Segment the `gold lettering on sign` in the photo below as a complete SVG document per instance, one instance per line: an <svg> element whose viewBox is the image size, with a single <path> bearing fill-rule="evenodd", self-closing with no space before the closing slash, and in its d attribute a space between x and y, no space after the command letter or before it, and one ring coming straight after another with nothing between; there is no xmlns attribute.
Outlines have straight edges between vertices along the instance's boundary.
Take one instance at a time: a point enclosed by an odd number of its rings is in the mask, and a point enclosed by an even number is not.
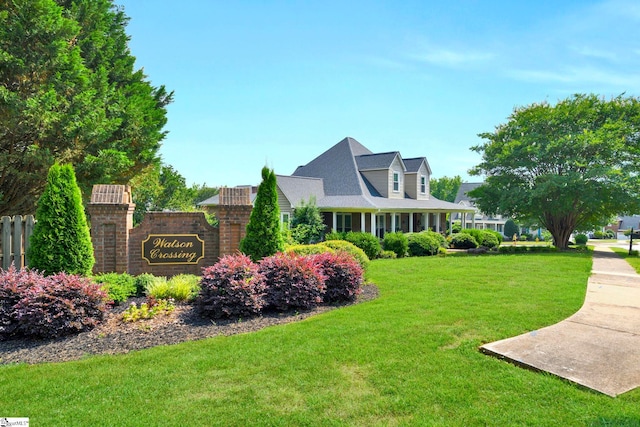
<svg viewBox="0 0 640 427"><path fill-rule="evenodd" d="M194 234L192 235L148 235L146 239L142 241L142 258L146 260L148 264L197 264L199 260L204 257L204 241L200 239L198 235Z"/></svg>

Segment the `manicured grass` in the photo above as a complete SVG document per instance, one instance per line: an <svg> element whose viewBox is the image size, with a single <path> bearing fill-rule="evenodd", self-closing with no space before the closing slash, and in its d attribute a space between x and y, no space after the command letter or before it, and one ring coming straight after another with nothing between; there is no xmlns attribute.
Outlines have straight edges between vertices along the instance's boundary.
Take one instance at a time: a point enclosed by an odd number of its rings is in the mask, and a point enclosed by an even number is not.
<svg viewBox="0 0 640 427"><path fill-rule="evenodd" d="M636 272L640 273L640 257L637 255L629 255L629 250L618 247L611 247L612 250L624 258L636 271ZM637 252L637 248L633 250Z"/></svg>
<svg viewBox="0 0 640 427"><path fill-rule="evenodd" d="M478 345L550 325L572 314L581 306L591 265L590 254L554 253L481 257L436 257L373 261L370 267L370 279L379 285L381 296L374 301L335 310L297 323L268 328L258 332L151 349L120 356L91 357L81 361L56 364L0 366L0 416L29 416L32 425L219 425L223 426L270 425L286 426L313 425L440 425L469 426L480 425L583 426L638 425L640 421L640 391L632 391L614 399L579 387L547 374L531 372L479 353Z"/></svg>

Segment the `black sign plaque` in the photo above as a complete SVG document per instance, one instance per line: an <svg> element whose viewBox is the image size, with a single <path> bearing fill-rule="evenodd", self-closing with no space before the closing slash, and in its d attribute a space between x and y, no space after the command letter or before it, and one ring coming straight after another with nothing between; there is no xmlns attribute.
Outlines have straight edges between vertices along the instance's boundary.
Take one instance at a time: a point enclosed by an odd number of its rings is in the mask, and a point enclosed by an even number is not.
<svg viewBox="0 0 640 427"><path fill-rule="evenodd" d="M142 258L146 260L149 265L161 265L172 264L176 265L185 264L197 264L199 260L204 257L204 241L200 239L197 234L149 234L146 239L142 241Z"/></svg>

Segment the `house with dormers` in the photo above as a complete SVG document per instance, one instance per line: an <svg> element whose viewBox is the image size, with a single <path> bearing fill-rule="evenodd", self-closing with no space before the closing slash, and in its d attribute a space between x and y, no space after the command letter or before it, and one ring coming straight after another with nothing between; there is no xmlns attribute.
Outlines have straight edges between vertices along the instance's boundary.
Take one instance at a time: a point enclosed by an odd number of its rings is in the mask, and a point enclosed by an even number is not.
<svg viewBox="0 0 640 427"><path fill-rule="evenodd" d="M448 214L472 213L475 209L437 199L430 195L429 184L431 170L426 157L405 158L397 151L374 153L354 139L348 136L308 163L297 168L292 175L277 175L278 199L282 222L288 223L296 207L308 202L313 198L322 215L328 229L341 232L356 231L368 232L382 238L387 231L416 232L429 229L445 233L450 232L447 228L446 218ZM199 204L203 206L217 205L217 196Z"/></svg>

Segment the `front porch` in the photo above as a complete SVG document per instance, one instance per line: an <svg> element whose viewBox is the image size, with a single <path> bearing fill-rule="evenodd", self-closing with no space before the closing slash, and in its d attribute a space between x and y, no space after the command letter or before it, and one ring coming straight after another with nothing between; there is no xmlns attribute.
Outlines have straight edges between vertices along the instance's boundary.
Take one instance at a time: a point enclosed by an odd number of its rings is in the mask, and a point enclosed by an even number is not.
<svg viewBox="0 0 640 427"><path fill-rule="evenodd" d="M417 212L395 211L372 211L366 212L360 211L356 212L340 211L322 211L324 222L331 231L343 232L356 231L370 233L382 239L387 232L399 231L405 233L417 232L429 230L448 235L452 233L451 224L447 224L447 214L454 213L447 211L425 211Z"/></svg>

